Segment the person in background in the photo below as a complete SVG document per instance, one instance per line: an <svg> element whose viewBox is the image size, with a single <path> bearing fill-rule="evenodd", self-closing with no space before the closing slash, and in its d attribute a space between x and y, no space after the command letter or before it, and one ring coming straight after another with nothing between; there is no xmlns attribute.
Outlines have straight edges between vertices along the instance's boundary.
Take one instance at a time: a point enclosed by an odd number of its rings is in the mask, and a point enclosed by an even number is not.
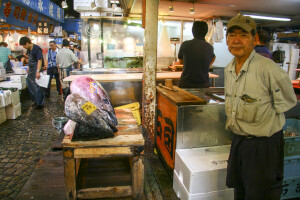
<svg viewBox="0 0 300 200"><path fill-rule="evenodd" d="M28 56L26 55L23 54L16 56L16 61L19 61L23 63L23 65L27 65L28 63Z"/></svg>
<svg viewBox="0 0 300 200"><path fill-rule="evenodd" d="M78 58L81 63L82 61L81 56L80 52L81 54L81 46L80 45L76 45L75 47L74 45L75 54L77 58ZM76 67L76 69L82 69L82 65L78 63Z"/></svg>
<svg viewBox="0 0 300 200"><path fill-rule="evenodd" d="M69 44L70 44L68 40L66 39L64 39L62 43L62 49L57 53L56 60L57 65L59 68L60 69L65 69L66 71L67 76L69 76L72 69L72 65L77 62L81 64L81 63L77 57L75 55L69 48ZM62 76L61 78L63 78Z"/></svg>
<svg viewBox="0 0 300 200"><path fill-rule="evenodd" d="M40 73L42 69L42 65L43 59L42 49L37 45L33 44L30 39L31 38L25 37L21 37L19 41L19 44L23 46L27 50L28 58L28 65L29 69L28 70L28 74L26 80L29 92L31 97L34 102L33 105L36 105L36 108L39 109L43 108L45 99L44 90L36 83L35 79L39 79L40 77Z"/></svg>
<svg viewBox="0 0 300 200"><path fill-rule="evenodd" d="M283 174L284 138L282 129L285 123L285 119L284 112L290 109L296 105L296 97L290 79L286 72L279 67L276 63L265 57L261 56L255 52L254 47L256 40L256 23L251 17L239 15L228 21L226 39L228 49L234 57L230 63L225 67L225 109L227 117L226 128L234 133L228 163L226 185L230 188L234 188L234 200L278 200L281 198Z"/></svg>
<svg viewBox="0 0 300 200"><path fill-rule="evenodd" d="M8 47L8 44L5 42L1 42L0 45L0 62L4 63L3 64L4 69L5 68L7 73L12 72L13 72L10 61L10 59L15 59L12 55L11 51Z"/></svg>
<svg viewBox="0 0 300 200"><path fill-rule="evenodd" d="M273 57L271 53L267 47L265 46L269 43L270 39L268 32L267 32L263 30L258 30L257 32L257 36L255 37L259 37L257 39L257 43L255 47L254 48L257 53L270 59L273 60Z"/></svg>
<svg viewBox="0 0 300 200"><path fill-rule="evenodd" d="M56 42L54 41L50 41L49 44L50 47L47 53L46 58L48 64L47 67L47 74L51 76L50 77L48 87L45 91L45 96L48 97L50 96L50 92L51 82L54 74L54 76L56 80L56 87L58 94L61 94L61 89L59 76L58 67L56 61L56 57L59 50L56 45Z"/></svg>
<svg viewBox="0 0 300 200"><path fill-rule="evenodd" d="M179 87L184 88L209 88L209 68L215 60L215 56L213 48L210 44L206 42L204 38L208 31L208 26L206 22L202 21L195 21L193 24L192 31L194 39L183 42L179 50L178 57L180 63L183 64L183 71L180 80Z"/></svg>

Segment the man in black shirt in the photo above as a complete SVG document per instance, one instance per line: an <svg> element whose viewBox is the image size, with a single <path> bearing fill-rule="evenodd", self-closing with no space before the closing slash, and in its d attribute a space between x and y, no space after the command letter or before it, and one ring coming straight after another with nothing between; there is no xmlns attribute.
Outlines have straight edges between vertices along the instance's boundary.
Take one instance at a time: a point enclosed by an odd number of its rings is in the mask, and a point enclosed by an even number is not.
<svg viewBox="0 0 300 200"><path fill-rule="evenodd" d="M42 65L43 59L42 49L38 46L30 42L32 41L27 37L23 37L19 39L19 44L22 45L26 50L27 48L28 58L28 66L29 68L27 78L26 80L29 92L31 97L38 109L42 108L44 106L44 102L45 98L44 91L35 81L35 79L39 79L40 77L40 73L42 69Z"/></svg>
<svg viewBox="0 0 300 200"><path fill-rule="evenodd" d="M213 48L210 44L206 42L204 38L208 31L208 26L206 22L200 21L195 21L193 25L192 31L194 39L183 42L181 46L178 54L178 58L181 64L183 64L183 72L180 80L179 87L184 88L205 88L209 87L209 68L215 60L215 56Z"/></svg>

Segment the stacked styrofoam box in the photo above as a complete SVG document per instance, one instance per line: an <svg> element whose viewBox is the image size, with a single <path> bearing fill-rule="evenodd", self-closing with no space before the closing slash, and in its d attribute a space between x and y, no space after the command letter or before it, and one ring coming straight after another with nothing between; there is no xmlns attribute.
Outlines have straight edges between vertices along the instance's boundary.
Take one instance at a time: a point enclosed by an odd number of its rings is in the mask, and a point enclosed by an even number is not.
<svg viewBox="0 0 300 200"><path fill-rule="evenodd" d="M20 101L19 90L17 90L13 92L9 90L2 90L0 93L0 101L1 117L0 121L1 123L5 121L7 120L5 119L15 119L19 116L21 115L21 105ZM2 116L6 115L5 116L5 117Z"/></svg>
<svg viewBox="0 0 300 200"><path fill-rule="evenodd" d="M16 83L26 83L26 75L14 75L10 76L10 81Z"/></svg>
<svg viewBox="0 0 300 200"><path fill-rule="evenodd" d="M4 68L0 68L0 81L7 79L6 78L6 70Z"/></svg>
<svg viewBox="0 0 300 200"><path fill-rule="evenodd" d="M224 146L219 146L202 148L186 149L177 149L175 156L175 165L173 181L173 188L177 194L177 196L183 200L187 199L188 200L204 199L204 200L227 199L233 199L233 189L228 189L226 186L226 182L227 162L229 155L230 145L226 145Z"/></svg>
<svg viewBox="0 0 300 200"><path fill-rule="evenodd" d="M21 103L17 103L19 104L13 106L13 105L5 107L6 114L6 118L9 119L14 119L18 118L21 114Z"/></svg>
<svg viewBox="0 0 300 200"><path fill-rule="evenodd" d="M15 74L19 74L20 75L28 73L27 72L25 68L15 68L14 71Z"/></svg>
<svg viewBox="0 0 300 200"><path fill-rule="evenodd" d="M16 88L20 90L25 89L26 87L26 82L19 82L5 81L1 81L0 83L0 87L3 88Z"/></svg>

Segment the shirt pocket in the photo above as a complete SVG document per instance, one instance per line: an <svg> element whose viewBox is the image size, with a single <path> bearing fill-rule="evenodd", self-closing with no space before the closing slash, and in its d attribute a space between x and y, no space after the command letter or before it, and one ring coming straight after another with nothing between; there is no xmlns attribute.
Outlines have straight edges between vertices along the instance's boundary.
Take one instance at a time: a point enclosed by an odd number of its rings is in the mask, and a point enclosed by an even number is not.
<svg viewBox="0 0 300 200"><path fill-rule="evenodd" d="M262 114L259 110L262 103L262 99L258 96L254 94L248 93L243 93L239 98L237 112L236 118L242 121L248 122L251 123L260 121Z"/></svg>

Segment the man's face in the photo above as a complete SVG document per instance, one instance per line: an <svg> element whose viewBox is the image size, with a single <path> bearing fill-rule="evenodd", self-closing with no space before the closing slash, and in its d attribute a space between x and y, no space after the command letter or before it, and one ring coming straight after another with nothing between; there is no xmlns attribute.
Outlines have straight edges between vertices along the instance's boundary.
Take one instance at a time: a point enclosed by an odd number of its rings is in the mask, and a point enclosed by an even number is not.
<svg viewBox="0 0 300 200"><path fill-rule="evenodd" d="M228 49L232 55L238 58L247 57L250 55L254 47L255 42L256 44L256 39L252 34L241 29L235 28L229 33L228 34L226 40L228 48Z"/></svg>
<svg viewBox="0 0 300 200"><path fill-rule="evenodd" d="M49 45L52 50L55 51L56 49L56 44L52 43L49 44Z"/></svg>
<svg viewBox="0 0 300 200"><path fill-rule="evenodd" d="M24 47L22 48L29 49L30 49L30 43L26 42L25 45L21 45Z"/></svg>

